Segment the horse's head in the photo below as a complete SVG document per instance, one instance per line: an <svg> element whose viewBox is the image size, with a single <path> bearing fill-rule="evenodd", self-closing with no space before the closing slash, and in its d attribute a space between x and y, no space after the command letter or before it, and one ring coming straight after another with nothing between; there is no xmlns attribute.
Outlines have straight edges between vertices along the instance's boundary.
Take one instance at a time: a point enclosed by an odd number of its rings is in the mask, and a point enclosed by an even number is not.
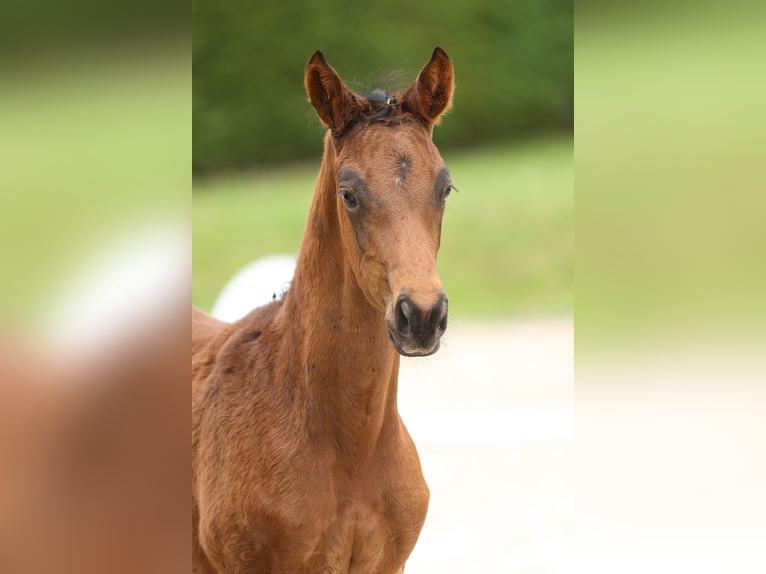
<svg viewBox="0 0 766 574"><path fill-rule="evenodd" d="M453 87L453 66L447 54L439 47L414 81L403 93L389 94L377 89L365 98L348 89L320 52L314 54L306 69L305 83L309 98L324 125L330 130L329 140L334 149L335 202L346 259L362 292L372 305L384 312L389 334L397 352L410 357L435 353L447 324L447 297L435 268L445 201L452 188L450 176L431 137L433 127L450 106Z"/></svg>

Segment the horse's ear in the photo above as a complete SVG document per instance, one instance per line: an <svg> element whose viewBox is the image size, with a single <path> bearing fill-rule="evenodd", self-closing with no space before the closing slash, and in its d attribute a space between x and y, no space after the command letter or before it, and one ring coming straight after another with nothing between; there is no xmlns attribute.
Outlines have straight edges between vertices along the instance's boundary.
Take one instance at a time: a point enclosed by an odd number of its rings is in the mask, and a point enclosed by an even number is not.
<svg viewBox="0 0 766 574"><path fill-rule="evenodd" d="M414 82L406 91L403 98L407 109L423 118L429 125L438 124L441 116L450 109L454 84L454 69L450 58L442 48L436 47L429 62L425 65Z"/></svg>
<svg viewBox="0 0 766 574"><path fill-rule="evenodd" d="M344 130L359 119L362 109L361 101L355 93L347 88L335 70L329 65L321 51L316 51L308 62L305 74L305 85L309 101L315 109L322 123L336 135L340 135Z"/></svg>

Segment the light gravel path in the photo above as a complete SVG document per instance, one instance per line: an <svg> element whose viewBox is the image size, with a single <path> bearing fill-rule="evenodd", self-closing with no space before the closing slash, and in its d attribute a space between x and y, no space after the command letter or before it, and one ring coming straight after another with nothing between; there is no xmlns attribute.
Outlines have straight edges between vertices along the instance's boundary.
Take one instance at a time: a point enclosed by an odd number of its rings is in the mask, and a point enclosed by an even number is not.
<svg viewBox="0 0 766 574"><path fill-rule="evenodd" d="M408 563L405 574L542 573L572 572L574 496L573 475L573 321L571 317L525 318L499 322L455 321L449 328L440 351L432 357L402 360L399 388L400 412L418 448L431 496L429 512L421 537Z"/></svg>

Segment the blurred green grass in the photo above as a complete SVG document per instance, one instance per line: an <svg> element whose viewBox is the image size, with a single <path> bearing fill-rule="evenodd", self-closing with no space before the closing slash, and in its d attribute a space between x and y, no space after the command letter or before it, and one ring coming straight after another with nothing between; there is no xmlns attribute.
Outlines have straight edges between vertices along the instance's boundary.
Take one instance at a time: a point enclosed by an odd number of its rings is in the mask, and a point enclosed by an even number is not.
<svg viewBox="0 0 766 574"><path fill-rule="evenodd" d="M578 123L576 156L578 245L577 256L577 346L601 360L607 347L630 347L646 340L656 344L660 337L672 342L710 336L715 338L752 329L761 333L766 319L765 197L766 77L753 71L763 68L763 14L733 11L715 4L691 12L670 3L648 14L638 5L632 10L578 20L576 94Z"/></svg>
<svg viewBox="0 0 766 574"><path fill-rule="evenodd" d="M91 252L106 242L106 238L159 218L188 216L191 178L189 156L191 136L191 79L184 45L151 50L151 57L141 50L113 54L0 71L0 294L0 317L16 325L30 323L36 315L46 316L47 302L57 299L64 284L77 274Z"/></svg>
<svg viewBox="0 0 766 574"><path fill-rule="evenodd" d="M489 316L539 312L550 313L571 311L573 303L574 226L573 221L573 143L570 137L553 136L521 144L492 146L443 154L459 192L450 197L445 213L438 267L450 300L452 314ZM316 163L287 166L251 174L195 181L193 197L193 303L208 311L227 280L248 262L271 253L294 253L298 251L319 165L319 158Z"/></svg>

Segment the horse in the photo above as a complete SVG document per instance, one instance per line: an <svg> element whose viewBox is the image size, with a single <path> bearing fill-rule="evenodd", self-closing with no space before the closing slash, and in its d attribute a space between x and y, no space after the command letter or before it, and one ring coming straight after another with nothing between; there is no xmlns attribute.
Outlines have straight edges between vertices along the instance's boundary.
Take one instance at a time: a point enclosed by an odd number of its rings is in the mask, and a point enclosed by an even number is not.
<svg viewBox="0 0 766 574"><path fill-rule="evenodd" d="M454 186L432 138L433 128L452 105L454 66L445 51L437 47L414 81L402 92L373 91L363 96L349 89L319 50L313 54L306 67L304 80L308 99L326 130L323 156L292 283L283 297L255 310L235 323L224 323L192 307L192 557L194 573L402 573L426 518L429 496L416 448L397 411L397 381L400 356L426 356L436 352L447 326L448 300L436 267L445 202Z"/></svg>

